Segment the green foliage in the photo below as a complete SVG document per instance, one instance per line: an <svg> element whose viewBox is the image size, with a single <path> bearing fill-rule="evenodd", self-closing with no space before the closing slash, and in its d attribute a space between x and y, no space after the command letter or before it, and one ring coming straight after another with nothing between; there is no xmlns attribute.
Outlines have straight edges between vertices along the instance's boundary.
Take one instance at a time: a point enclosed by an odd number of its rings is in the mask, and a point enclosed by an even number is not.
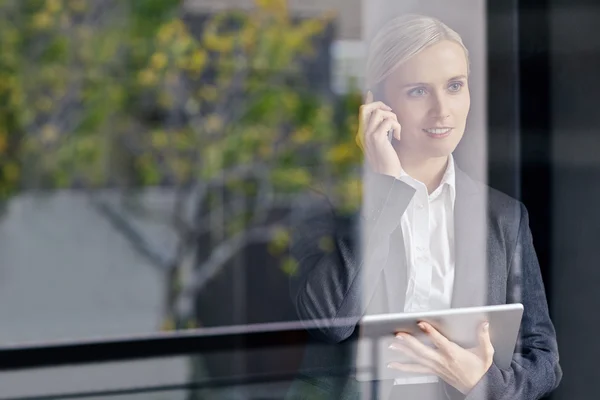
<svg viewBox="0 0 600 400"><path fill-rule="evenodd" d="M355 211L362 193L356 169L361 163L361 154L354 141L359 94L346 95L337 105L319 93L310 90L301 63L314 55L314 40L331 21L330 16L295 21L289 16L285 0L257 0L252 12L226 11L213 15L205 24L202 34L194 36L182 16L181 0L0 0L0 202L23 188L99 187L118 183L121 187L161 185L184 186L196 181L211 182L223 179L223 174L240 165L256 166L267 173L274 192L296 193L327 180L331 195L342 211ZM233 177L222 184L236 197L254 197L260 192L256 184L248 184L248 178ZM228 217L225 233L230 236L244 229L252 218L247 209ZM290 237L283 230L269 247L274 254L283 255ZM293 274L296 266L292 259L284 259L282 269ZM220 207L218 201L209 207Z"/></svg>
<svg viewBox="0 0 600 400"><path fill-rule="evenodd" d="M202 34L194 36L182 16L182 0L0 0L0 189L0 204L22 189L79 187L94 188L115 184L126 188L166 184L179 188L195 182L215 183L239 166L250 166L259 171L268 171L269 184L276 193L297 193L327 180L331 198L344 213L356 210L363 192L356 169L361 163L361 153L354 141L360 96L356 93L343 97L338 104L309 88L301 63L314 55L314 40L331 21L330 16L294 21L288 13L286 0L256 0L256 6L250 13L231 10L215 14L205 24ZM259 200L260 182L234 175L208 194L208 209L226 208L222 188L230 197ZM272 255L280 258L282 271L294 275L298 263L286 254L291 234L282 227L268 246ZM232 237L248 227L253 218L247 206L235 214L229 212L221 234ZM165 318L163 330L178 328L173 310ZM175 294L182 289L179 276L167 290ZM334 244L326 237L321 244L329 251Z"/></svg>
<svg viewBox="0 0 600 400"><path fill-rule="evenodd" d="M285 191L301 189L319 178L303 170L303 164L333 163L330 169L335 173L347 174L347 165L357 160L349 131L340 135L334 123L332 106L317 94L308 92L299 62L311 56L313 39L330 20L325 18L293 22L287 12L286 3L280 0L260 0L252 12L227 11L217 14L207 22L201 37L194 37L181 17L181 0L150 0L93 2L89 0L4 0L0 5L0 39L3 50L0 55L0 155L0 195L5 198L20 187L65 187L81 180L89 186L100 186L115 180L128 184L155 185L166 181L176 185L186 184L195 179L213 180L225 169L243 163L263 163L271 170L274 184ZM168 117L186 111L185 123L151 125L144 116L149 112ZM127 171L118 171L125 165L133 166Z"/></svg>

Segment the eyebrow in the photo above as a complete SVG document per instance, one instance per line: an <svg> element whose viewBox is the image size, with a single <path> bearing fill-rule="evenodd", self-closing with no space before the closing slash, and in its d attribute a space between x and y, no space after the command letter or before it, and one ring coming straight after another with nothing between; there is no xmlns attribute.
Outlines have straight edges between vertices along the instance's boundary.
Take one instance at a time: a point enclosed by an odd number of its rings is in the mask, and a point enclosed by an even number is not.
<svg viewBox="0 0 600 400"><path fill-rule="evenodd" d="M417 83L412 83L406 84L401 86L401 88L404 88L418 86L429 86L429 84L421 82L415 82ZM448 82L456 80L465 79L467 78L466 75L458 75L448 79Z"/></svg>

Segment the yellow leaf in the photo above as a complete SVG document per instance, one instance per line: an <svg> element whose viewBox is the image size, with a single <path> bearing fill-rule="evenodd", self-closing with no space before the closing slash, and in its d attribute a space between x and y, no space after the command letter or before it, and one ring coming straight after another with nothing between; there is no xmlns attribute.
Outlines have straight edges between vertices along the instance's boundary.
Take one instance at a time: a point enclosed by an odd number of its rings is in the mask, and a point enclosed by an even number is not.
<svg viewBox="0 0 600 400"><path fill-rule="evenodd" d="M33 17L33 27L39 30L42 30L47 28L51 26L53 19L51 15L45 12L40 12Z"/></svg>
<svg viewBox="0 0 600 400"><path fill-rule="evenodd" d="M70 0L69 5L72 10L77 12L81 12L85 10L86 4L85 0Z"/></svg>
<svg viewBox="0 0 600 400"><path fill-rule="evenodd" d="M42 128L41 135L42 142L46 144L50 144L55 142L58 138L58 132L55 126L51 125L52 124L47 124Z"/></svg>
<svg viewBox="0 0 600 400"><path fill-rule="evenodd" d="M164 45L168 43L172 38L175 32L174 25L172 24L164 24L158 31L157 36L160 44Z"/></svg>
<svg viewBox="0 0 600 400"><path fill-rule="evenodd" d="M174 33L181 34L185 32L186 30L187 29L185 24L181 19L177 18L178 19L174 19L171 23L174 31Z"/></svg>
<svg viewBox="0 0 600 400"><path fill-rule="evenodd" d="M207 57L207 56L206 52L202 49L197 49L190 58L189 63L188 61L187 69L191 71L201 71L204 67L206 63Z"/></svg>
<svg viewBox="0 0 600 400"><path fill-rule="evenodd" d="M298 144L304 144L310 141L312 134L311 130L305 127L296 131L291 135L291 139L293 143Z"/></svg>
<svg viewBox="0 0 600 400"><path fill-rule="evenodd" d="M163 53L161 52L157 52L152 55L150 62L153 68L157 70L162 70L167 64L168 60L167 56Z"/></svg>
<svg viewBox="0 0 600 400"><path fill-rule="evenodd" d="M143 85L144 86L150 86L155 85L158 81L158 76L153 71L149 69L144 69L146 70L141 71L138 76L139 83Z"/></svg>
<svg viewBox="0 0 600 400"><path fill-rule="evenodd" d="M151 134L151 138L152 146L155 148L164 148L168 143L168 138L165 132L163 131L156 131Z"/></svg>
<svg viewBox="0 0 600 400"><path fill-rule="evenodd" d="M329 162L331 162L335 164L339 164L347 162L352 160L353 156L352 147L355 147L351 144L343 143L335 146L328 151L326 156Z"/></svg>
<svg viewBox="0 0 600 400"><path fill-rule="evenodd" d="M3 174L7 181L14 182L18 180L20 171L18 166L16 164L12 163L8 163L4 166L3 170Z"/></svg>
<svg viewBox="0 0 600 400"><path fill-rule="evenodd" d="M257 42L256 35L256 29L253 27L248 27L248 28L244 30L241 34L241 42L244 48L247 52L251 52L254 48L256 45L256 40Z"/></svg>
<svg viewBox="0 0 600 400"><path fill-rule="evenodd" d="M220 36L213 32L207 32L204 38L204 45L209 51L213 51L223 53L228 53L232 51L234 43L234 36Z"/></svg>
<svg viewBox="0 0 600 400"><path fill-rule="evenodd" d="M62 7L62 2L59 0L47 0L46 3L46 8L49 12L54 13L59 12Z"/></svg>
<svg viewBox="0 0 600 400"><path fill-rule="evenodd" d="M184 34L178 37L174 38L173 42L171 44L170 49L170 53L178 57L184 55L190 48L193 42L192 38Z"/></svg>

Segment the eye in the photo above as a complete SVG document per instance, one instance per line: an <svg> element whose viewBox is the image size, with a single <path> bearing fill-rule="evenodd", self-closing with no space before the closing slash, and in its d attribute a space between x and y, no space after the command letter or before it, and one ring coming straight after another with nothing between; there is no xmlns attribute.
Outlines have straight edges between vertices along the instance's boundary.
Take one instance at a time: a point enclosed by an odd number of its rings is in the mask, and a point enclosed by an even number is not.
<svg viewBox="0 0 600 400"><path fill-rule="evenodd" d="M456 92L460 91L463 86L464 86L463 82L462 82L456 81L458 82L452 82L448 87L451 92Z"/></svg>
<svg viewBox="0 0 600 400"><path fill-rule="evenodd" d="M408 92L408 95L412 97L420 97L425 95L426 93L426 89L422 87L418 87L413 89Z"/></svg>

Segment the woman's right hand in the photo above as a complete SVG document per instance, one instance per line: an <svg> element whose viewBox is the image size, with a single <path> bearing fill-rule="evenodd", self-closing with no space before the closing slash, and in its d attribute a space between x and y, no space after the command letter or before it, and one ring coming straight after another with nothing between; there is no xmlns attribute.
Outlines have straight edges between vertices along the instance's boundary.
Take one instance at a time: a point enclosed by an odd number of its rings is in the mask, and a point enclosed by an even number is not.
<svg viewBox="0 0 600 400"><path fill-rule="evenodd" d="M401 171L401 166L400 161L396 152L388 138L388 131L393 128L393 137L400 141L401 137L401 127L395 114L390 107L380 101L374 102L372 92L368 91L365 102L359 109L359 126L356 138L357 143L364 153L368 163L373 171L382 174L398 177Z"/></svg>

